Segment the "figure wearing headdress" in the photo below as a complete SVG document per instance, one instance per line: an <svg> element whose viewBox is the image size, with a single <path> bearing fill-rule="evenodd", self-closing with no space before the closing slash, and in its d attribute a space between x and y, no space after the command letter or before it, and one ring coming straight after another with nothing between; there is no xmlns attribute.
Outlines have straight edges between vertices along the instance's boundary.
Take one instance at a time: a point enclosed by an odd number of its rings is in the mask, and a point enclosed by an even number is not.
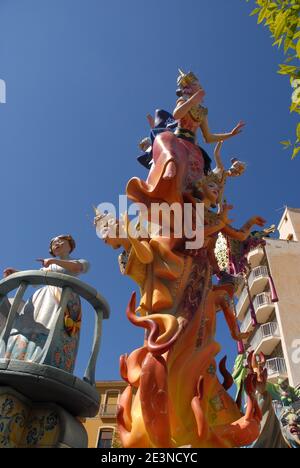
<svg viewBox="0 0 300 468"><path fill-rule="evenodd" d="M263 226L265 224L265 220L259 216L254 216L251 218L239 229L232 227L232 222L228 217L228 213L234 207L231 205L223 204L218 213L214 209L221 204L221 198L224 188L223 180L215 173L213 172L207 176L202 177L199 181L194 184L193 197L195 201L200 201L204 203L204 221L205 227L204 232L205 242L204 247L208 250L213 267L214 273L218 274L220 271L216 261L214 251L219 232L232 239L237 239L241 241L247 239L250 234L253 225ZM192 200L191 196L188 200Z"/></svg>
<svg viewBox="0 0 300 468"><path fill-rule="evenodd" d="M241 121L230 133L215 134L210 131L208 121L208 110L201 105L205 94L196 76L192 72L185 74L181 70L177 82L179 88L177 92L179 96L173 116L177 124L175 134L170 131L164 131L156 136L153 146L153 163L146 182L136 178L130 180L127 187L127 193L129 198L134 201L143 203L149 206L152 201L166 202L170 204L183 201L182 197L183 193L191 193L193 189L193 184L209 171L210 161L206 161L202 151L197 143L196 133L199 128L206 143L212 143L228 139L240 133L244 125Z"/></svg>

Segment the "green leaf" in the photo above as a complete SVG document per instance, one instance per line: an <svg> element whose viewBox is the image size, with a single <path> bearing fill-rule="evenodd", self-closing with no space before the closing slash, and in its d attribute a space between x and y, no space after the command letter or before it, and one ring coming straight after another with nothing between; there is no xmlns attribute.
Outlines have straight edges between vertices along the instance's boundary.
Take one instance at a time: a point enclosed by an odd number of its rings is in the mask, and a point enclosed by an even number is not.
<svg viewBox="0 0 300 468"><path fill-rule="evenodd" d="M260 12L260 8L255 8L250 14L250 16L253 16L259 13Z"/></svg>
<svg viewBox="0 0 300 468"><path fill-rule="evenodd" d="M263 7L265 8L262 8L258 16L258 24L259 24L266 18L267 14L267 7Z"/></svg>
<svg viewBox="0 0 300 468"><path fill-rule="evenodd" d="M300 123L298 123L296 130L297 138L300 139Z"/></svg>
<svg viewBox="0 0 300 468"><path fill-rule="evenodd" d="M290 113L297 111L295 110L298 109L299 105L296 103L292 103L290 107Z"/></svg>
<svg viewBox="0 0 300 468"><path fill-rule="evenodd" d="M292 155L292 159L294 159L300 151L300 146L296 148L295 148Z"/></svg>
<svg viewBox="0 0 300 468"><path fill-rule="evenodd" d="M286 16L287 16L286 12L279 14L276 21L276 27L274 33L274 35L276 39L279 38L284 31L284 29L286 26Z"/></svg>
<svg viewBox="0 0 300 468"><path fill-rule="evenodd" d="M287 74L295 75L298 70L298 67L296 66L280 64L280 70L277 72L280 74L288 75Z"/></svg>
<svg viewBox="0 0 300 468"><path fill-rule="evenodd" d="M290 56L285 59L285 63L289 63L294 60L295 60L296 56L292 55L294 56Z"/></svg>
<svg viewBox="0 0 300 468"><path fill-rule="evenodd" d="M281 144L287 147L287 148L291 146L292 146L292 144L290 140L283 140L285 141L281 141L280 144Z"/></svg>
<svg viewBox="0 0 300 468"><path fill-rule="evenodd" d="M296 50L298 58L300 59L300 38L297 43Z"/></svg>

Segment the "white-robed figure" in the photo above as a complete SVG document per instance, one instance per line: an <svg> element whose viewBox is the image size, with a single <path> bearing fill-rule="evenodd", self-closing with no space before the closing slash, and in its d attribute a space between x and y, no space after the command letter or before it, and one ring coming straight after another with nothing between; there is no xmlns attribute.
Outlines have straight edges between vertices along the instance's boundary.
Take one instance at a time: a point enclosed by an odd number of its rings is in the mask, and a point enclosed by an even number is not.
<svg viewBox="0 0 300 468"><path fill-rule="evenodd" d="M38 362L50 331L55 323L55 318L62 292L61 288L53 286L46 286L37 290L26 302L19 311L11 332L4 357L8 359L22 360L32 362ZM81 320L81 306L80 297L72 291L64 315L64 326L60 333L59 339L51 347L51 357L44 363L71 373L73 372L79 343ZM75 276L87 272L90 263L82 259L77 260L69 257L75 247L75 242L71 235L59 235L50 241L49 251L53 258L39 259L43 266L42 270L50 271ZM4 272L4 278L18 271L14 268L7 268Z"/></svg>

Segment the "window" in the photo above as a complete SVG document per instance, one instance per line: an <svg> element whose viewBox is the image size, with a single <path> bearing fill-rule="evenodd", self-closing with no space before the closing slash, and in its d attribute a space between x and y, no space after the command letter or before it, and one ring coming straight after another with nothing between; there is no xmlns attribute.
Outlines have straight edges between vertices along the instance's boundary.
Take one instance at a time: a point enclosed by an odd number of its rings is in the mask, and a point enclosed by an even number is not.
<svg viewBox="0 0 300 468"><path fill-rule="evenodd" d="M113 431L114 433L113 429L105 428L103 429L100 430L100 431L97 448L110 448L112 447Z"/></svg>
<svg viewBox="0 0 300 468"><path fill-rule="evenodd" d="M294 239L294 238L293 234L289 234L287 237L288 242L289 241L293 241Z"/></svg>
<svg viewBox="0 0 300 468"><path fill-rule="evenodd" d="M108 392L107 392L104 405L101 406L100 411L100 416L113 417L115 417L117 413L117 407L119 396L119 392L117 391L110 391Z"/></svg>

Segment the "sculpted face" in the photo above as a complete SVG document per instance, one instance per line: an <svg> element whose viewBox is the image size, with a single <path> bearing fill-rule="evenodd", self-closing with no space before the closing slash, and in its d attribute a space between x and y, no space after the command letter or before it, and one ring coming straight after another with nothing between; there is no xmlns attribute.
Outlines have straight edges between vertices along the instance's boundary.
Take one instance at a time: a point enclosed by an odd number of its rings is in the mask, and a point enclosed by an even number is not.
<svg viewBox="0 0 300 468"><path fill-rule="evenodd" d="M113 223L112 222L107 226L103 227L101 230L101 236L104 241L106 245L108 245L114 249L115 250L119 249L121 246L120 240L118 236L119 230L119 226L117 222Z"/></svg>
<svg viewBox="0 0 300 468"><path fill-rule="evenodd" d="M218 185L214 182L211 181L206 184L204 184L202 190L204 198L208 199L213 205L216 205L218 202L219 195L220 193L220 189Z"/></svg>
<svg viewBox="0 0 300 468"><path fill-rule="evenodd" d="M71 247L69 242L68 240L57 237L52 243L52 250L55 257L62 257L67 256L69 255L71 251Z"/></svg>
<svg viewBox="0 0 300 468"><path fill-rule="evenodd" d="M119 249L122 245L120 241L119 232L120 234L120 229L119 222L117 221L112 213L99 213L94 219L94 224L96 227L96 232L99 238L114 249Z"/></svg>
<svg viewBox="0 0 300 468"><path fill-rule="evenodd" d="M282 426L283 430L282 431L285 438L289 444L294 447L300 448L300 409L297 411L293 410L293 408L287 408L282 415L280 422Z"/></svg>
<svg viewBox="0 0 300 468"><path fill-rule="evenodd" d="M279 421L281 429L282 434L284 438L288 445L292 448L300 448L300 406L299 402L293 403L289 406L283 406L281 403L277 402L273 404L274 410Z"/></svg>

